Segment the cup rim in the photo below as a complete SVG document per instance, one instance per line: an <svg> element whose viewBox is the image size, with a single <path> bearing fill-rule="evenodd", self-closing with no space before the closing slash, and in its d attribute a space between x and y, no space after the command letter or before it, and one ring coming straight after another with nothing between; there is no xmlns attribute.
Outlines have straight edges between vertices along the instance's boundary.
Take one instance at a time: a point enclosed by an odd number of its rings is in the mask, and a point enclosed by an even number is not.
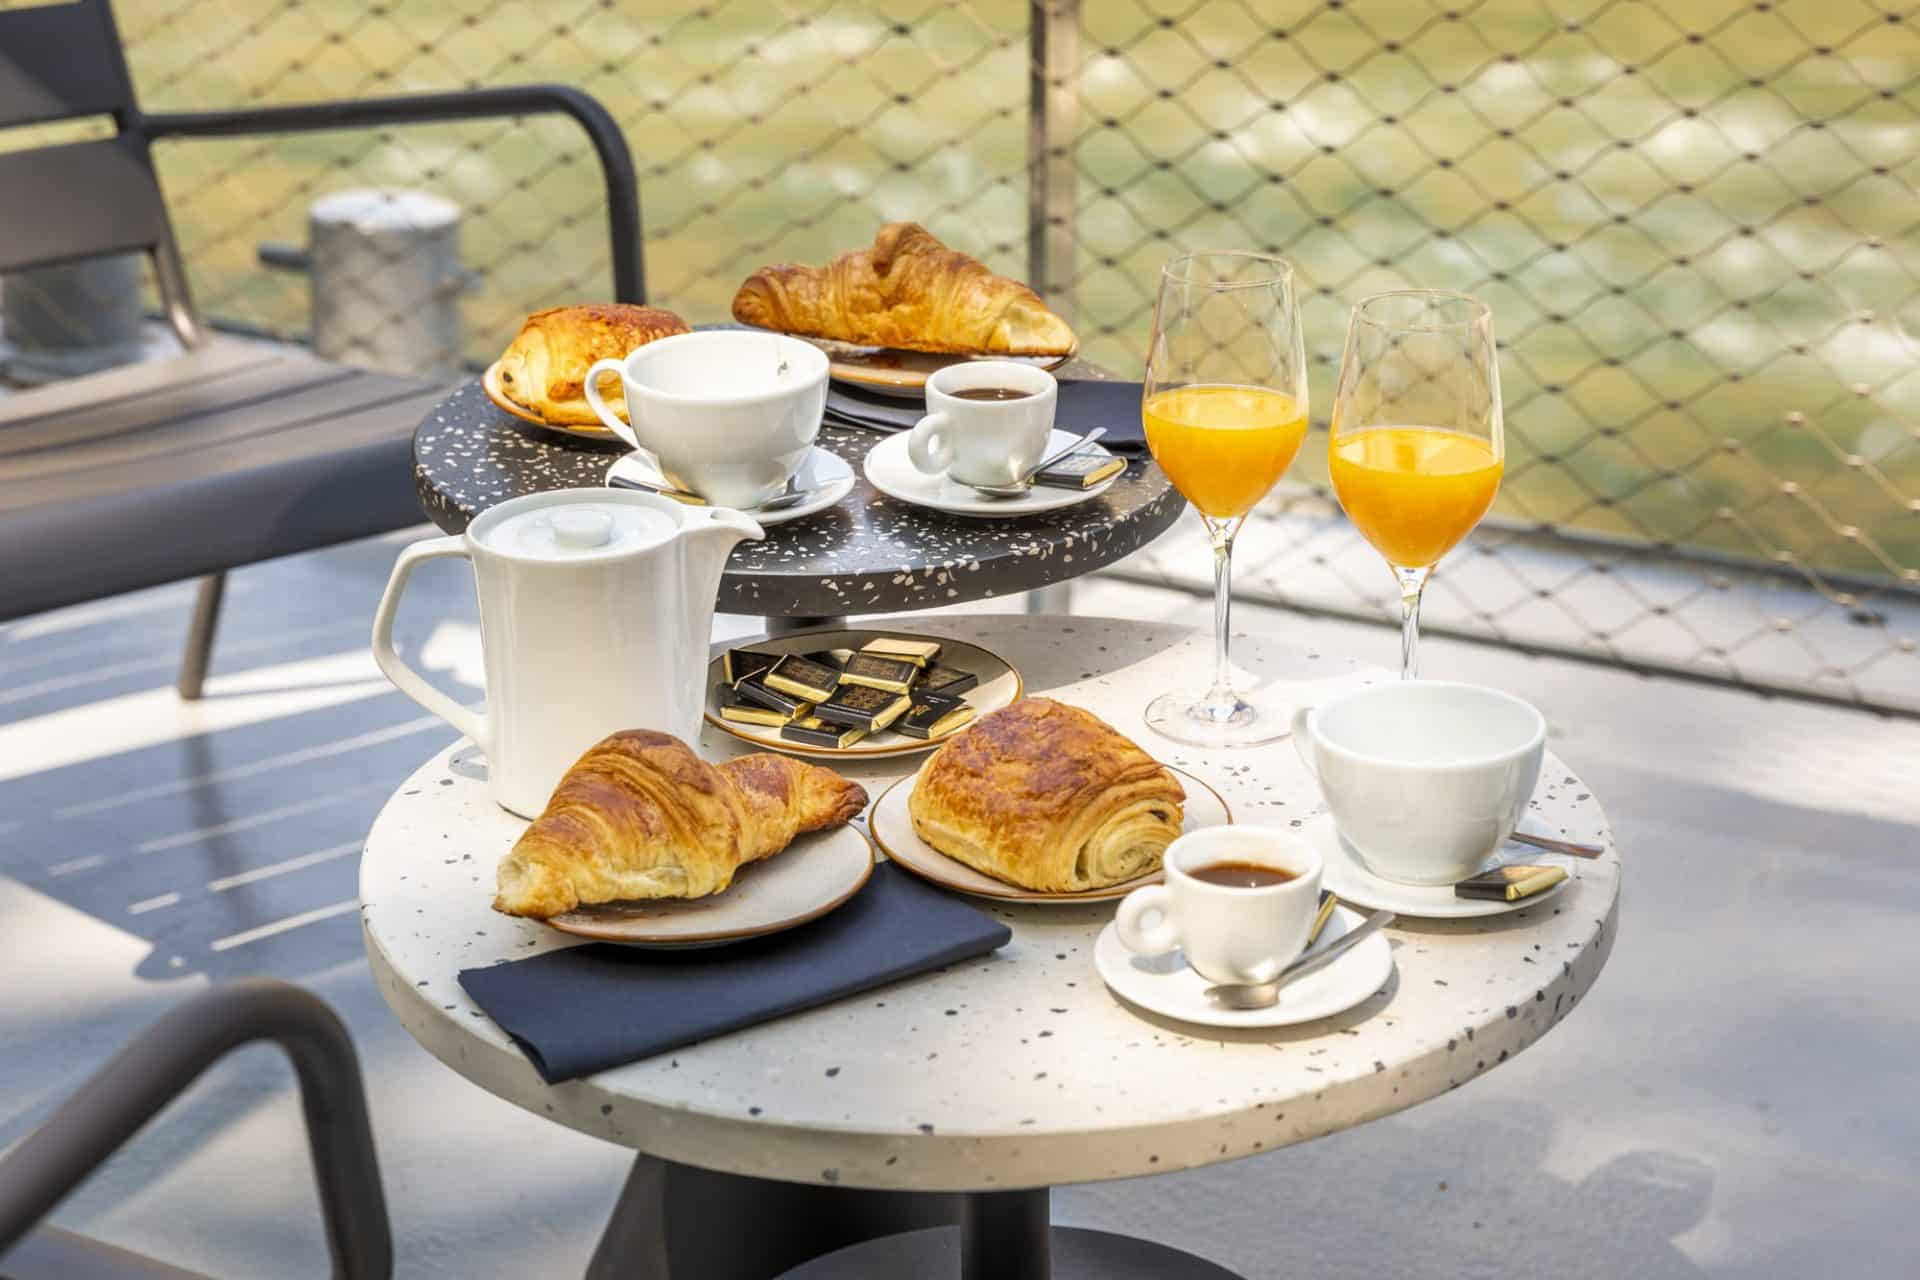
<svg viewBox="0 0 1920 1280"><path fill-rule="evenodd" d="M1008 360L993 359L961 361L936 370L926 378L926 390L952 399L958 398L954 392L971 388L962 386L951 391L940 384L947 375L961 376L987 372L995 375L1012 374L1015 380L1028 379L1036 384L1028 391L1031 398L1040 398L1057 393L1057 379L1048 371L1035 366ZM985 404L989 402L966 402L970 405ZM1018 404L1018 400L999 403Z"/></svg>
<svg viewBox="0 0 1920 1280"><path fill-rule="evenodd" d="M1177 876L1183 885L1193 890L1246 896L1270 896L1287 892L1298 892L1302 884L1324 874L1324 863L1317 849L1297 832L1262 824L1232 824L1204 828L1178 836L1162 857L1163 871L1169 879ZM1249 861L1293 871L1295 877L1279 884L1253 887L1232 887L1212 884L1198 879L1175 859L1182 844L1206 844L1231 838L1220 833L1269 838L1295 855L1284 864L1249 855L1216 854L1214 861Z"/></svg>
<svg viewBox="0 0 1920 1280"><path fill-rule="evenodd" d="M785 334L741 329L710 329L666 336L635 349L620 362L624 393L667 404L704 407L749 405L784 400L826 384L831 362L825 353L811 344ZM803 371L804 377L790 386L766 391L729 395L693 395L667 391L637 380L636 361L650 360L689 342L717 343L723 346L774 339L785 353L812 367Z"/></svg>
<svg viewBox="0 0 1920 1280"><path fill-rule="evenodd" d="M1544 715L1533 704L1503 690L1470 682L1415 679L1349 690L1308 710L1307 725L1316 746L1357 762L1436 772L1449 772L1479 769L1525 755L1544 746L1546 724ZM1409 688L1456 689L1506 702L1521 709L1533 719L1533 729L1526 742L1508 749L1459 761L1427 762L1399 760L1357 750L1325 737L1319 729L1320 713L1324 710L1365 696L1391 696L1391 691Z"/></svg>

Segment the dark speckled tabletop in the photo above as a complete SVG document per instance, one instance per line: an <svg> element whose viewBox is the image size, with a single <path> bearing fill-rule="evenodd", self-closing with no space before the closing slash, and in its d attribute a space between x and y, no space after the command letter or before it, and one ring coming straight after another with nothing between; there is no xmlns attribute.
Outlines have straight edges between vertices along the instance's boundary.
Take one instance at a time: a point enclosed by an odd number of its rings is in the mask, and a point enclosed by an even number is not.
<svg viewBox="0 0 1920 1280"><path fill-rule="evenodd" d="M717 607L724 611L777 618L824 617L919 609L1021 592L1077 577L1116 561L1149 543L1172 524L1185 504L1158 468L1145 458L1131 461L1125 474L1098 498L1042 515L992 520L949 516L882 496L861 475L865 454L884 437L875 433L827 426L818 444L850 462L858 478L854 491L833 509L768 529L765 540L739 545L722 581ZM477 380L460 388L428 413L414 434L415 481L424 511L443 530L460 533L481 510L514 497L563 487L599 487L625 446L604 445L524 423L492 405ZM1089 366L1067 367L1064 376L1101 376Z"/></svg>

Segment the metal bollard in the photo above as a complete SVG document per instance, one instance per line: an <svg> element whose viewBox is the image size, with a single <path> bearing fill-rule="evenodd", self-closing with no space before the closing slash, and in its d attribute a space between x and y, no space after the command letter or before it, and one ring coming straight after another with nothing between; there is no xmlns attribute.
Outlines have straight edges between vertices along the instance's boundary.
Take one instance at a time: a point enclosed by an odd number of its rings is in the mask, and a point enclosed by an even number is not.
<svg viewBox="0 0 1920 1280"><path fill-rule="evenodd" d="M462 372L461 295L472 287L474 276L461 265L459 255L460 206L449 200L419 191L354 189L317 199L309 211L309 248L305 251L281 245L262 245L258 253L264 266L308 272L310 283L311 345L318 356L348 364L394 373L452 380Z"/></svg>
<svg viewBox="0 0 1920 1280"><path fill-rule="evenodd" d="M77 376L140 360L144 354L140 256L136 254L119 254L9 273L0 289L0 322L6 339L5 372L7 379L27 386Z"/></svg>

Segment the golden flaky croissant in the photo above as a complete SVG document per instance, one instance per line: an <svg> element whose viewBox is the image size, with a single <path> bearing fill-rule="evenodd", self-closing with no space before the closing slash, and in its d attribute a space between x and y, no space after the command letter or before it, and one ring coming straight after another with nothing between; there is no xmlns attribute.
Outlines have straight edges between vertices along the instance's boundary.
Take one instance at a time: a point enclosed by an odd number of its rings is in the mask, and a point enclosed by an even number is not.
<svg viewBox="0 0 1920 1280"><path fill-rule="evenodd" d="M614 303L571 305L531 314L500 361L500 388L507 397L553 425L602 426L585 396L584 380L587 369L599 358L620 359L660 337L691 332L685 321L673 312L651 307ZM622 420L627 420L623 386L610 377L602 387L603 398Z"/></svg>
<svg viewBox="0 0 1920 1280"><path fill-rule="evenodd" d="M1046 892L1078 892L1110 886L1159 869L1165 848L1181 833L1185 792L1173 774L1123 735L1089 712L1044 698L1029 697L988 715L947 741L924 766L909 797L909 812L916 832L931 846L987 875L1022 888Z"/></svg>
<svg viewBox="0 0 1920 1280"><path fill-rule="evenodd" d="M494 909L505 914L546 918L588 904L630 899L699 898L726 890L739 866L779 853L800 833L843 824L861 812L868 800L863 788L822 767L772 753L747 755L713 767L673 735L630 729L611 735L586 752L565 774L546 807L499 865Z"/></svg>
<svg viewBox="0 0 1920 1280"><path fill-rule="evenodd" d="M918 224L903 222L884 225L870 247L844 253L823 267L783 264L761 268L739 286L731 310L737 321L773 330L864 345L943 353L1017 355L1068 355L1075 347L1074 333L1027 285L995 274L977 260L949 248Z"/></svg>

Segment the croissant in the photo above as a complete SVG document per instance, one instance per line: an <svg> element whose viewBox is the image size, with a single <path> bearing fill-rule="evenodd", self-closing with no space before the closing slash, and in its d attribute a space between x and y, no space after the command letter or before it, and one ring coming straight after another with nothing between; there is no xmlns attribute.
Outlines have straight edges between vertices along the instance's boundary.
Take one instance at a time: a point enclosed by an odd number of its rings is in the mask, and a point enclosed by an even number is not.
<svg viewBox="0 0 1920 1280"><path fill-rule="evenodd" d="M587 904L629 899L698 898L725 891L739 866L779 853L800 833L843 824L862 811L868 801L864 789L827 769L771 753L748 755L712 767L673 735L630 729L611 735L587 751L565 774L542 814L529 826L498 867L494 909L506 914L544 918Z"/></svg>
<svg viewBox="0 0 1920 1280"><path fill-rule="evenodd" d="M1067 355L1076 347L1073 331L1025 284L997 275L968 255L951 249L918 224L902 222L882 226L871 247L844 253L822 268L788 264L763 267L741 285L732 302L732 315L740 322L778 331L866 345L942 353L1018 355Z"/></svg>
<svg viewBox="0 0 1920 1280"><path fill-rule="evenodd" d="M946 742L922 769L909 798L909 813L917 834L931 846L987 875L1025 889L1046 892L1078 892L1109 886L1157 870L1168 845L1181 833L1185 793L1175 776L1129 739L1089 712L1044 698L1029 697L987 715Z"/></svg>
<svg viewBox="0 0 1920 1280"><path fill-rule="evenodd" d="M680 315L657 308L625 304L583 304L542 310L530 316L500 361L500 387L507 397L554 425L603 426L584 394L584 379L587 369L599 358L621 359L658 338L691 331ZM624 387L608 383L602 397L621 419L626 420Z"/></svg>

